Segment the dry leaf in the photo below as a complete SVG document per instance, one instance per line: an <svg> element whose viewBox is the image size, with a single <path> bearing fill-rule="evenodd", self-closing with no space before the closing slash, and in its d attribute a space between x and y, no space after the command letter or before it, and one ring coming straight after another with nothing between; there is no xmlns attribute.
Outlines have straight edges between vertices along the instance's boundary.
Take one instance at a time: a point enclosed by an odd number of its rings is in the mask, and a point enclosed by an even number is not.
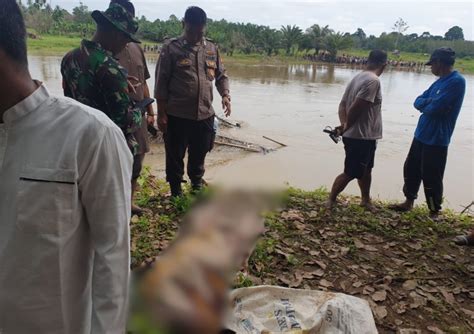
<svg viewBox="0 0 474 334"><path fill-rule="evenodd" d="M324 270L320 269L318 269L310 273L312 274L312 275L320 277L324 276L325 273Z"/></svg>
<svg viewBox="0 0 474 334"><path fill-rule="evenodd" d="M360 249L364 249L371 252L376 252L379 250L375 247L370 245L367 245L362 242L358 239L354 239L354 244L356 248Z"/></svg>
<svg viewBox="0 0 474 334"><path fill-rule="evenodd" d="M295 222L293 223L296 228L297 229L301 231L305 230L306 226L306 225L297 221L293 221Z"/></svg>
<svg viewBox="0 0 474 334"><path fill-rule="evenodd" d="M289 287L292 288L296 288L300 286L303 280L303 276L301 271L297 270L294 274L295 279L290 281Z"/></svg>
<svg viewBox="0 0 474 334"><path fill-rule="evenodd" d="M466 315L470 316L473 321L474 319L474 312L470 310L462 308L461 309Z"/></svg>
<svg viewBox="0 0 474 334"><path fill-rule="evenodd" d="M429 326L427 327L428 331L432 332L436 334L442 334L446 333L437 327L433 326Z"/></svg>
<svg viewBox="0 0 474 334"><path fill-rule="evenodd" d="M416 309L427 304L427 299L417 294L416 292L412 291L410 294L411 299L412 297L413 303L410 304L410 308L415 309Z"/></svg>
<svg viewBox="0 0 474 334"><path fill-rule="evenodd" d="M301 213L295 210L289 210L288 212L284 212L281 216L283 219L288 220L297 220L303 222L304 222L304 218Z"/></svg>
<svg viewBox="0 0 474 334"><path fill-rule="evenodd" d="M340 252L341 252L341 256L344 256L348 254L350 250L350 248L346 247L341 247Z"/></svg>
<svg viewBox="0 0 474 334"><path fill-rule="evenodd" d="M434 287L424 286L419 286L423 291L431 293L437 293L438 291L438 289Z"/></svg>
<svg viewBox="0 0 474 334"><path fill-rule="evenodd" d="M371 296L374 301L378 302L385 301L387 297L387 292L384 290L380 291L375 292L372 296Z"/></svg>
<svg viewBox="0 0 474 334"><path fill-rule="evenodd" d="M374 293L375 289L373 287L369 286L365 286L362 293L365 295L369 295L373 293Z"/></svg>
<svg viewBox="0 0 474 334"><path fill-rule="evenodd" d="M362 286L363 285L362 282L358 281L354 283L351 285L355 288L358 288Z"/></svg>
<svg viewBox="0 0 474 334"><path fill-rule="evenodd" d="M377 318L380 319L380 320L385 318L388 314L388 312L385 306L376 306L374 309L374 311L376 315Z"/></svg>
<svg viewBox="0 0 474 334"><path fill-rule="evenodd" d="M291 281L283 277L278 277L278 280L285 284L285 285L290 286L291 282Z"/></svg>
<svg viewBox="0 0 474 334"><path fill-rule="evenodd" d="M314 262L324 270L325 270L327 266L324 262L316 260Z"/></svg>
<svg viewBox="0 0 474 334"><path fill-rule="evenodd" d="M448 292L445 288L439 288L439 290L447 302L451 305L453 305L455 303L455 299L453 294Z"/></svg>
<svg viewBox="0 0 474 334"><path fill-rule="evenodd" d="M339 284L342 290L346 292L348 290L346 290L348 283L345 281L341 281Z"/></svg>
<svg viewBox="0 0 474 334"><path fill-rule="evenodd" d="M414 290L417 286L417 282L414 280L408 280L403 284L403 288L406 290L410 290L408 291Z"/></svg>
<svg viewBox="0 0 474 334"><path fill-rule="evenodd" d="M365 244L363 244L360 240L356 239L354 239L354 243L355 247L359 249L363 249L365 248Z"/></svg>
<svg viewBox="0 0 474 334"><path fill-rule="evenodd" d="M415 250L419 250L422 249L422 245L419 243L407 243L408 247L409 247Z"/></svg>
<svg viewBox="0 0 474 334"><path fill-rule="evenodd" d="M378 252L378 249L376 247L369 245L365 245L364 249L370 252Z"/></svg>
<svg viewBox="0 0 474 334"><path fill-rule="evenodd" d="M319 281L319 285L327 288L335 286L333 284L333 283L330 282L324 279L322 279Z"/></svg>
<svg viewBox="0 0 474 334"><path fill-rule="evenodd" d="M404 314L406 312L406 308L407 306L405 302L401 302L394 305L393 308L398 314Z"/></svg>

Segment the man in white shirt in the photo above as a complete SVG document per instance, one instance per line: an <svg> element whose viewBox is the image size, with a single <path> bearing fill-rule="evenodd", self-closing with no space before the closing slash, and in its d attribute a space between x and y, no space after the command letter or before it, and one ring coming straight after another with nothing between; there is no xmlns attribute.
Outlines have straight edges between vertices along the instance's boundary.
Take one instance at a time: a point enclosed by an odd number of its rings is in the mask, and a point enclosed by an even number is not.
<svg viewBox="0 0 474 334"><path fill-rule="evenodd" d="M332 208L336 202L337 197L353 179L357 179L361 192L361 205L371 211L372 207L370 193L371 182L377 141L382 138L382 117L381 113L382 97L379 77L383 72L387 64L387 54L380 50L372 50L369 55L366 70L356 75L347 86L339 106L339 115L341 126L337 128L342 134L346 156L344 166L344 172L335 179L327 204L327 208Z"/></svg>
<svg viewBox="0 0 474 334"><path fill-rule="evenodd" d="M67 98L51 96L43 84L31 79L28 69L26 47L26 30L20 10L15 0L3 0L0 9L0 142L0 334L57 334L124 333L127 314L129 267L129 249L130 187L132 157L122 132L105 114Z"/></svg>

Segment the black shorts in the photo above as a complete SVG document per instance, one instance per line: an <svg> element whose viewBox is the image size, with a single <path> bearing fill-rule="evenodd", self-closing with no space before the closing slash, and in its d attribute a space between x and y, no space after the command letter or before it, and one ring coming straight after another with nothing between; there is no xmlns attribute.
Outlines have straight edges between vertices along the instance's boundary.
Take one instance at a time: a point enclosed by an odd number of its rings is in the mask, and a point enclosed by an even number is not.
<svg viewBox="0 0 474 334"><path fill-rule="evenodd" d="M343 138L344 147L346 155L345 159L344 168L344 173L349 176L358 179L362 178L367 168L368 169L372 169L374 166L374 162L376 147L376 140L368 140L348 138Z"/></svg>

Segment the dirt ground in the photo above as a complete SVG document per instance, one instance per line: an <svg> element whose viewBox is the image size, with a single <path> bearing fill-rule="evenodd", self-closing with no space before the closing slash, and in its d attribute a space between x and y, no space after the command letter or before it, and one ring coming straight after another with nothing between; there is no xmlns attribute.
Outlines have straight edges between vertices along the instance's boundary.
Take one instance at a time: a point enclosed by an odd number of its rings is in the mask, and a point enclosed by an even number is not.
<svg viewBox="0 0 474 334"><path fill-rule="evenodd" d="M280 208L265 214L266 230L250 258L248 272L240 272L235 279L235 287L266 284L305 289L317 289L344 293L366 299L372 308L379 333L474 333L474 272L473 249L455 246L452 242L454 236L463 234L473 226L474 220L472 214L460 215L448 211L437 221L430 219L426 208L418 207L410 213L400 214L387 210L387 203L376 202L376 212L368 212L359 207L357 197L344 197L332 213L323 207L328 194L324 189L308 192L289 188L284 195L284 200ZM169 200L165 183L150 176L142 180L142 190L139 196L140 204L148 208L149 212L145 216L132 218L132 266L136 268L143 267L153 262L155 257L168 246L174 237L183 215L192 206L193 196L186 196L176 201Z"/></svg>

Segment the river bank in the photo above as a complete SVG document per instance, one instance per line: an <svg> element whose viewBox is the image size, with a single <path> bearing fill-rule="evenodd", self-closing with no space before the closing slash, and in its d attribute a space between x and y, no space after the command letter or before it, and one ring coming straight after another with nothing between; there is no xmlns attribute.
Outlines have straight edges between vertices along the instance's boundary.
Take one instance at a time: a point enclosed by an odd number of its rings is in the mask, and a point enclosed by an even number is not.
<svg viewBox="0 0 474 334"><path fill-rule="evenodd" d="M387 209L387 202L375 201L376 212L368 212L359 207L357 198L344 195L339 206L331 213L323 207L329 193L322 189L308 192L289 187L280 194L283 200L278 208L265 214L265 231L250 258L248 272L240 272L235 278L234 287L240 287L266 284L297 288L339 292L366 299L371 306L380 333L398 333L403 329L415 329L422 333L428 332L469 333L473 332L474 308L474 267L471 260L472 249L457 247L451 242L454 236L464 233L474 226L473 215L459 215L447 210L439 221L432 221L425 206L417 207L410 213L400 214ZM132 218L132 268L146 267L172 243L185 214L192 208L198 198L188 194L177 200L169 199L169 189L164 181L147 174L140 179L141 189L137 197L138 203L149 210L144 216ZM205 196L213 196L211 191Z"/></svg>
<svg viewBox="0 0 474 334"><path fill-rule="evenodd" d="M64 54L80 45L81 37L56 36L45 35L34 39L28 38L28 49L31 55L46 56ZM236 53L232 55L223 55L224 61L227 62L251 65L306 64L312 64L315 63L304 58L305 54L301 53L295 56L287 56L282 54L273 56L268 56L260 54L242 54ZM389 59L407 62L427 62L429 55L417 53L410 53L402 52L398 58L390 54ZM456 67L460 72L468 74L474 74L474 59L457 59ZM349 49L351 50L342 50L338 53L341 55L344 54L349 57L367 57L369 50ZM154 42L145 40L142 45L152 47L158 44ZM146 53L151 57L157 56L157 53Z"/></svg>
<svg viewBox="0 0 474 334"><path fill-rule="evenodd" d="M241 128L222 129L224 135L270 147L272 143L262 138L263 134L289 146L267 154L246 152L236 148L216 148L208 155L206 177L211 182L230 186L241 186L281 188L288 184L309 191L324 186L329 189L335 177L343 170L344 151L342 143L334 144L322 130L327 126L338 125L337 107L346 86L350 79L360 71L360 66L336 66L329 64L291 65L256 65L225 62L230 76L233 101L233 114L230 120L241 123ZM419 115L412 105L416 97L429 87L435 78L428 70L420 72L390 69L381 76L383 91L383 104L384 138L378 143L372 186L372 197L380 199L403 199L403 163L407 155ZM472 90L467 90L464 103L450 147L445 177L445 207L458 211L474 200L473 169L473 120L472 116L473 100ZM33 77L44 82L53 94L62 95L62 79L60 71L61 55L47 56L29 56L29 64ZM146 159L156 175L164 175L164 154L162 145L153 145ZM151 77L147 84L153 88L155 81L154 75L157 57L147 56ZM359 195L358 183L352 182L346 190L348 194ZM474 85L474 76L466 75L467 87ZM214 108L218 114L221 110L220 101L216 97ZM421 191L419 202L425 201Z"/></svg>

